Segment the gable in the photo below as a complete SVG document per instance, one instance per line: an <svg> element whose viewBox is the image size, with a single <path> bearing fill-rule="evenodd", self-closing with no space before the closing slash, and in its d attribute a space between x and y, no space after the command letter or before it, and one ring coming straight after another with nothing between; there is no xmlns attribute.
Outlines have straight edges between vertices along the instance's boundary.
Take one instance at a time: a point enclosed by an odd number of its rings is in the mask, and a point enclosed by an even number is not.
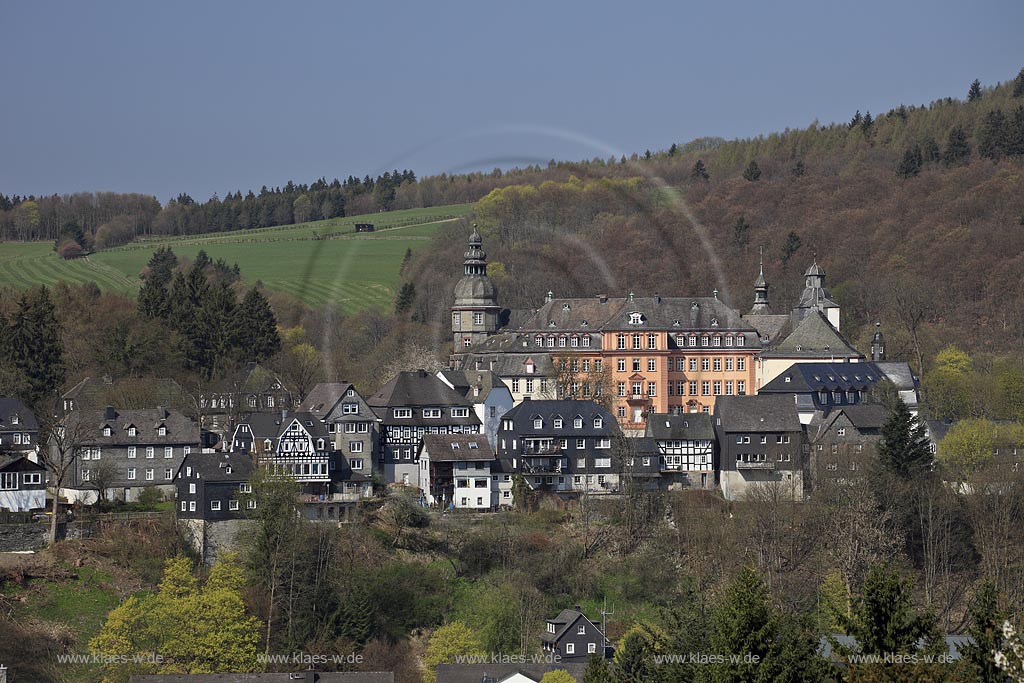
<svg viewBox="0 0 1024 683"><path fill-rule="evenodd" d="M532 678L520 672L516 672L498 680L497 683L538 683L539 679Z"/></svg>

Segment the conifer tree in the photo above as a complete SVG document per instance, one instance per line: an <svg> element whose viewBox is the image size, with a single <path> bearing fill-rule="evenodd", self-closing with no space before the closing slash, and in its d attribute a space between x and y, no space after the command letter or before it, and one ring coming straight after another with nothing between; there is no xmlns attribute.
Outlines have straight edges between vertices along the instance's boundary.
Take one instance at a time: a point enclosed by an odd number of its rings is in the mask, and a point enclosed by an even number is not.
<svg viewBox="0 0 1024 683"><path fill-rule="evenodd" d="M995 160L1003 157L1007 151L1007 121L1003 111L996 109L986 113L977 132L977 146L979 156Z"/></svg>
<svg viewBox="0 0 1024 683"><path fill-rule="evenodd" d="M791 231L787 236L786 241L783 246L781 259L784 267L788 262L796 253L802 245L802 241L796 233Z"/></svg>
<svg viewBox="0 0 1024 683"><path fill-rule="evenodd" d="M46 398L61 388L66 376L59 323L56 317L56 310L46 287L40 286L29 290L19 297L14 315L6 335L5 345L12 367L25 379L26 387L24 399L34 409L39 410Z"/></svg>
<svg viewBox="0 0 1024 683"><path fill-rule="evenodd" d="M929 440L923 426L918 419L911 414L909 409L902 399L897 399L881 429L881 438L878 449L880 463L894 473L903 477L921 474L929 468L933 459Z"/></svg>
<svg viewBox="0 0 1024 683"><path fill-rule="evenodd" d="M946 166L953 166L967 163L970 158L971 150L966 133L962 127L958 125L952 128L949 134L945 151L943 153L943 161Z"/></svg>
<svg viewBox="0 0 1024 683"><path fill-rule="evenodd" d="M710 177L705 167L704 162L699 158L695 163L691 170L690 177L691 180L703 181L707 181Z"/></svg>
<svg viewBox="0 0 1024 683"><path fill-rule="evenodd" d="M415 298L415 285L411 282L406 282L401 287L395 301L395 314L402 314L410 308Z"/></svg>
<svg viewBox="0 0 1024 683"><path fill-rule="evenodd" d="M757 181L761 177L761 172L756 161L752 160L743 172L743 178L751 182Z"/></svg>
<svg viewBox="0 0 1024 683"><path fill-rule="evenodd" d="M743 247L749 244L750 238L749 234L751 229L750 224L745 221L745 216L741 214L737 219L733 226L734 236L734 241L738 246Z"/></svg>
<svg viewBox="0 0 1024 683"><path fill-rule="evenodd" d="M864 116L860 124L861 131L865 136L869 136L871 132L874 121L869 110Z"/></svg>
<svg viewBox="0 0 1024 683"><path fill-rule="evenodd" d="M1023 67L1015 79L1013 88L1012 95L1015 98L1024 96L1024 69Z"/></svg>
<svg viewBox="0 0 1024 683"><path fill-rule="evenodd" d="M885 565L876 565L868 572L860 597L854 601L851 616L841 619L847 633L856 639L859 654L907 653L915 651L921 638L927 643L935 640L936 636L933 617L928 613L918 614L913 612L911 586L899 577L895 570Z"/></svg>
<svg viewBox="0 0 1024 683"><path fill-rule="evenodd" d="M586 667L583 674L581 683L615 683L610 671L607 663L603 656L599 654L591 654L588 658Z"/></svg>
<svg viewBox="0 0 1024 683"><path fill-rule="evenodd" d="M169 313L169 299L166 286L155 277L150 276L145 278L139 292L137 300L137 310L144 316L150 318L166 318Z"/></svg>
<svg viewBox="0 0 1024 683"><path fill-rule="evenodd" d="M941 158L941 153L938 145L934 138L929 135L924 138L921 143L921 146L923 162L928 163L937 163Z"/></svg>
<svg viewBox="0 0 1024 683"><path fill-rule="evenodd" d="M916 144L907 148L904 153L903 157L897 168L897 175L903 178L908 178L913 177L919 174L923 165L923 157L920 145Z"/></svg>
<svg viewBox="0 0 1024 683"><path fill-rule="evenodd" d="M993 653L1003 648L1002 625L1005 618L998 606L998 593L993 583L985 582L979 590L969 611L970 624L968 628L968 633L973 641L963 645L960 649L961 654L975 674L973 679L981 683L1004 683L1006 679L1005 673L997 666Z"/></svg>
<svg viewBox="0 0 1024 683"><path fill-rule="evenodd" d="M979 79L975 79L971 84L968 94L968 102L973 102L981 99L982 95L981 85Z"/></svg>
<svg viewBox="0 0 1024 683"><path fill-rule="evenodd" d="M863 121L863 117L858 109L848 125L848 129L852 130L862 125Z"/></svg>
<svg viewBox="0 0 1024 683"><path fill-rule="evenodd" d="M273 356L281 350L282 342L277 327L276 317L268 301L257 287L253 287L245 295L238 310L238 325L240 333L240 355L244 361L261 362Z"/></svg>

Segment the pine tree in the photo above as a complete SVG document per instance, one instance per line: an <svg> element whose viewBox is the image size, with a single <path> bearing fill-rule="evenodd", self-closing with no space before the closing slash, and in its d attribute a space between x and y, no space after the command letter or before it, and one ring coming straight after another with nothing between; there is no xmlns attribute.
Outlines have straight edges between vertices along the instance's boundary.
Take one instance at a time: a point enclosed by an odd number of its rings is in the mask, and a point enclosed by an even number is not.
<svg viewBox="0 0 1024 683"><path fill-rule="evenodd" d="M754 569L745 566L730 585L721 602L714 610L710 640L710 651L717 655L724 655L727 662L713 665L711 681L735 681L772 680L758 675L766 672L771 664L767 661L774 648L777 629L777 619L772 610L768 588ZM728 657L735 654L752 656L746 661L732 662Z"/></svg>
<svg viewBox="0 0 1024 683"><path fill-rule="evenodd" d="M743 172L743 178L751 182L757 181L761 177L761 172L756 161L752 160Z"/></svg>
<svg viewBox="0 0 1024 683"><path fill-rule="evenodd" d="M581 683L614 683L614 679L610 671L607 663L603 656L598 654L592 654L588 658L586 667L582 677Z"/></svg>
<svg viewBox="0 0 1024 683"><path fill-rule="evenodd" d="M672 157L676 155L677 154L678 148L676 143L672 143L668 151L668 156Z"/></svg>
<svg viewBox="0 0 1024 683"><path fill-rule="evenodd" d="M981 85L979 79L975 79L971 84L968 94L968 102L973 102L977 100L981 99L982 95Z"/></svg>
<svg viewBox="0 0 1024 683"><path fill-rule="evenodd" d="M147 265L147 273L145 279L148 280L154 279L160 284L165 286L171 281L174 269L178 266L178 259L169 246L160 246L150 259Z"/></svg>
<svg viewBox="0 0 1024 683"><path fill-rule="evenodd" d="M967 630L973 641L960 647L961 655L975 673L973 680L983 683L1003 683L1007 680L1005 674L996 664L992 653L1003 648L1003 640L1001 626L1005 618L998 606L998 593L993 583L985 582L979 590L969 611L970 624Z"/></svg>
<svg viewBox="0 0 1024 683"><path fill-rule="evenodd" d="M1006 151L1008 155L1015 156L1020 156L1024 155L1024 106L1018 106L1009 120L1006 133Z"/></svg>
<svg viewBox="0 0 1024 683"><path fill-rule="evenodd" d="M878 449L880 463L890 471L902 477L915 476L927 471L933 459L929 440L923 426L918 419L911 414L909 409L902 399L898 399L892 408L886 421L881 429L881 438Z"/></svg>
<svg viewBox="0 0 1024 683"><path fill-rule="evenodd" d="M205 332L207 355L204 364L212 373L224 365L231 356L235 355L240 346L243 329L239 324L237 296L228 283L220 282L209 289L199 312L199 321Z"/></svg>
<svg viewBox="0 0 1024 683"><path fill-rule="evenodd" d="M905 179L916 176L919 174L923 165L923 157L920 145L915 143L912 147L908 147L905 151L903 157L896 170L897 175Z"/></svg>
<svg viewBox="0 0 1024 683"><path fill-rule="evenodd" d="M699 158L695 163L691 170L690 177L691 180L702 181L707 181L710 177L705 167L704 162Z"/></svg>
<svg viewBox="0 0 1024 683"><path fill-rule="evenodd" d="M410 308L415 298L415 285L411 282L406 282L401 287L395 301L395 314L402 314Z"/></svg>
<svg viewBox="0 0 1024 683"><path fill-rule="evenodd" d="M963 128L959 125L954 127L950 130L945 151L943 153L943 163L947 166L959 165L968 163L970 158L971 150L967 135Z"/></svg>
<svg viewBox="0 0 1024 683"><path fill-rule="evenodd" d="M928 135L921 141L922 158L925 163L937 163L941 158L941 153L938 144L932 136Z"/></svg>
<svg viewBox="0 0 1024 683"><path fill-rule="evenodd" d="M913 613L911 586L899 577L895 570L885 565L875 565L868 573L859 598L854 601L850 617L841 619L847 633L856 639L859 654L911 653L917 650L919 640L924 639L926 644L935 640L934 618L928 613L918 614Z"/></svg>
<svg viewBox="0 0 1024 683"><path fill-rule="evenodd" d="M66 377L59 323L56 317L56 310L46 287L40 286L31 289L21 295L7 333L6 346L12 366L24 379L27 386L26 395L22 397L34 409L41 409L46 399L60 388Z"/></svg>
<svg viewBox="0 0 1024 683"><path fill-rule="evenodd" d="M157 277L150 276L145 279L138 295L137 302L137 308L140 313L148 318L164 318L168 316L170 307L168 293L165 284L161 283Z"/></svg>
<svg viewBox="0 0 1024 683"><path fill-rule="evenodd" d="M1015 98L1024 96L1024 69L1023 67L1015 79L1013 88L1012 95Z"/></svg>
<svg viewBox="0 0 1024 683"><path fill-rule="evenodd" d="M874 121L869 110L864 116L860 124L861 131L865 136L869 136L871 132Z"/></svg>
<svg viewBox="0 0 1024 683"><path fill-rule="evenodd" d="M858 109L848 125L848 129L852 130L862 125L863 121L863 117Z"/></svg>
<svg viewBox="0 0 1024 683"><path fill-rule="evenodd" d="M986 113L977 132L977 146L979 156L995 160L1003 157L1007 152L1007 121L1003 111L996 109Z"/></svg>
<svg viewBox="0 0 1024 683"><path fill-rule="evenodd" d="M280 351L282 343L277 327L276 317L268 301L256 286L247 292L238 309L238 327L241 332L240 345L240 354L243 361L261 362L271 357Z"/></svg>

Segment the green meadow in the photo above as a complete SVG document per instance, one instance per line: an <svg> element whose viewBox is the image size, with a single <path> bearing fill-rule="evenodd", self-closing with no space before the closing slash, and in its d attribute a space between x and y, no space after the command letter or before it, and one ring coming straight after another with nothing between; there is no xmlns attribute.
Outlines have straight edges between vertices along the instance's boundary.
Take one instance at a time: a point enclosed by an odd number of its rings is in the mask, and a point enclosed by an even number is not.
<svg viewBox="0 0 1024 683"><path fill-rule="evenodd" d="M399 284L399 269L406 251L423 246L445 222L468 213L472 205L464 204L355 216L286 226L173 238L147 239L71 261L60 260L49 242L0 244L0 285L24 288L39 284L51 286L60 281L75 283L95 282L101 289L133 295L141 284L138 275L156 248L162 245L170 246L178 256L192 259L202 249L213 259L222 258L230 264L237 263L246 282L262 281L268 289L292 294L312 306L334 305L351 312L370 307L391 307ZM354 223L373 223L377 230L372 233L355 233Z"/></svg>

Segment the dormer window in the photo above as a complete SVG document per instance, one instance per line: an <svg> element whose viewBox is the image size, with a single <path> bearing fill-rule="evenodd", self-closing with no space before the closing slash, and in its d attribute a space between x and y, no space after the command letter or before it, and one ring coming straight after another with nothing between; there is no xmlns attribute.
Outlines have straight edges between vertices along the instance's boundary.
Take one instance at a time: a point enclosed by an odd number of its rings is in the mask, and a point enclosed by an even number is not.
<svg viewBox="0 0 1024 683"><path fill-rule="evenodd" d="M553 623L549 622L547 624L547 629L548 633L555 633L555 626Z"/></svg>
<svg viewBox="0 0 1024 683"><path fill-rule="evenodd" d="M167 434L167 430L166 426L162 425L158 428L158 435L161 436L166 436Z"/></svg>
<svg viewBox="0 0 1024 683"><path fill-rule="evenodd" d="M784 381L785 383L789 383L793 380L791 380L791 376L787 375L786 377L785 375Z"/></svg>
<svg viewBox="0 0 1024 683"><path fill-rule="evenodd" d="M718 319L716 318L712 318L711 322L711 326L713 327L717 327L719 324Z"/></svg>
<svg viewBox="0 0 1024 683"><path fill-rule="evenodd" d="M570 304L568 303L564 303L562 309L564 311L570 311Z"/></svg>
<svg viewBox="0 0 1024 683"><path fill-rule="evenodd" d="M13 425L16 425L20 423L20 419L18 415L14 413L11 417L11 421Z"/></svg>
<svg viewBox="0 0 1024 683"><path fill-rule="evenodd" d="M134 425L130 425L127 431L129 436L137 436L137 429Z"/></svg>
<svg viewBox="0 0 1024 683"><path fill-rule="evenodd" d="M595 418L593 423L595 429L602 429L603 427L603 419L599 417Z"/></svg>
<svg viewBox="0 0 1024 683"><path fill-rule="evenodd" d="M643 322L643 315L639 312L632 312L629 316L629 325L641 325Z"/></svg>
<svg viewBox="0 0 1024 683"><path fill-rule="evenodd" d="M112 431L110 427L108 426L104 426L103 429L103 436L108 437L112 436Z"/></svg>
<svg viewBox="0 0 1024 683"><path fill-rule="evenodd" d="M556 429L561 429L563 426L563 419L560 417L556 417L553 421L553 427Z"/></svg>
<svg viewBox="0 0 1024 683"><path fill-rule="evenodd" d="M583 421L581 417L576 417L574 420L574 429L582 429L583 425Z"/></svg>
<svg viewBox="0 0 1024 683"><path fill-rule="evenodd" d="M533 421L533 429L539 430L543 428L543 419L539 417L535 417Z"/></svg>
<svg viewBox="0 0 1024 683"><path fill-rule="evenodd" d="M269 439L265 439L264 442L264 448L268 451L271 447L271 440Z"/></svg>

